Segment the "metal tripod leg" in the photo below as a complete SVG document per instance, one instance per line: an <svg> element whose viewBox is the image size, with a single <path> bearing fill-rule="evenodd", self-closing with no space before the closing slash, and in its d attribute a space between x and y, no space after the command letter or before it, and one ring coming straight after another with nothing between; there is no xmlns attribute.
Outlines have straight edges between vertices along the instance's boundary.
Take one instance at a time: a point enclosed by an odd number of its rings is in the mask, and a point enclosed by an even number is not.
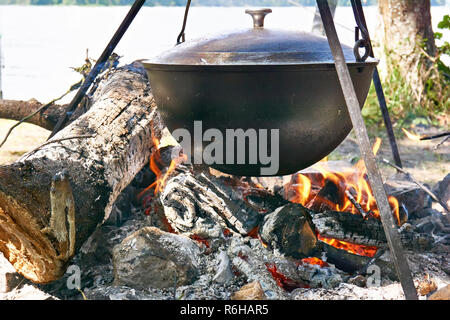
<svg viewBox="0 0 450 320"><path fill-rule="evenodd" d="M351 119L358 141L361 153L366 166L369 180L371 186L379 209L382 223L397 273L401 283L406 299L411 300L417 300L418 298L409 267L405 256L403 250L399 234L395 225L388 199L384 187L380 172L377 165L375 157L372 151L366 128L361 112L358 100L353 84L336 31L333 19L328 5L327 0L317 0L318 5L328 41L333 55L338 76L346 102Z"/></svg>
<svg viewBox="0 0 450 320"><path fill-rule="evenodd" d="M402 168L402 164L396 140L388 110L386 101L378 70L378 68L376 68L373 76L373 80L377 96L382 114L388 136L393 156L395 163L398 167ZM365 29L368 37L368 29L362 5L361 0L351 0L353 10L355 18L359 16L360 22ZM372 44L370 38L368 38L369 45L370 49L369 56L374 58L374 54Z"/></svg>

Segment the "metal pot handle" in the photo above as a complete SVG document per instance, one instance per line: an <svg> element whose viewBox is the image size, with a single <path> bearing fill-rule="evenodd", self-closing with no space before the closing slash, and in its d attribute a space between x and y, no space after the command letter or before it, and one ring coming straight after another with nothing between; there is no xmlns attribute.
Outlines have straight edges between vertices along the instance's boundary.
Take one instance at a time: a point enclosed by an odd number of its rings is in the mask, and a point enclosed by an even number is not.
<svg viewBox="0 0 450 320"><path fill-rule="evenodd" d="M181 44L181 43L185 42L185 29L186 27L189 10L190 8L191 0L188 0L186 6L183 23L181 31L177 38L177 45Z"/></svg>
<svg viewBox="0 0 450 320"><path fill-rule="evenodd" d="M248 9L245 11L245 13L251 15L253 19L254 28L263 28L264 26L264 20L266 15L272 13L272 10L267 8L263 9L258 9L254 10Z"/></svg>
<svg viewBox="0 0 450 320"><path fill-rule="evenodd" d="M251 15L253 19L254 28L263 28L264 26L264 21L265 17L267 14L272 13L272 10L268 8L263 8L265 9L248 9L244 12ZM183 23L182 28L177 38L177 45L181 44L181 43L185 42L185 32L187 21L188 16L191 3L191 0L188 0L186 5Z"/></svg>

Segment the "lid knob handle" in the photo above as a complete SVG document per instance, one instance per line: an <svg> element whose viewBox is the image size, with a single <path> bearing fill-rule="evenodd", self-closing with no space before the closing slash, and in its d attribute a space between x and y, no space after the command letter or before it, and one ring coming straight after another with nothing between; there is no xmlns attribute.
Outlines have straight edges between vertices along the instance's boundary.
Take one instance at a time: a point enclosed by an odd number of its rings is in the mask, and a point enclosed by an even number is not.
<svg viewBox="0 0 450 320"><path fill-rule="evenodd" d="M270 13L272 13L272 9L259 9L251 10L253 9L248 9L244 12L247 14L249 14L252 16L253 20L254 28L263 28L264 26L264 20L266 15Z"/></svg>

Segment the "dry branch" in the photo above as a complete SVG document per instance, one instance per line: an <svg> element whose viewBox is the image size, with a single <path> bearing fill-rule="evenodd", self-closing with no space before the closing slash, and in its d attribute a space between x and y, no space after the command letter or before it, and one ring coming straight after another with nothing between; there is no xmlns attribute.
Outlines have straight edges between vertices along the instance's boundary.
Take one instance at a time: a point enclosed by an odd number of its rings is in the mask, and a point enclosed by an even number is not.
<svg viewBox="0 0 450 320"><path fill-rule="evenodd" d="M32 99L28 101L10 100L0 100L0 118L19 121L24 118L33 113L37 111L45 105L36 100ZM64 111L64 106L58 105L51 105L44 111L40 112L24 122L34 124L48 130L52 130L58 119L62 115Z"/></svg>
<svg viewBox="0 0 450 320"><path fill-rule="evenodd" d="M386 159L381 160L386 164L392 167L406 175L413 182L428 194L432 199L438 203L443 207L447 214L450 214L450 210L445 203L440 200L432 191L421 183L405 170L399 167L394 164L391 163Z"/></svg>

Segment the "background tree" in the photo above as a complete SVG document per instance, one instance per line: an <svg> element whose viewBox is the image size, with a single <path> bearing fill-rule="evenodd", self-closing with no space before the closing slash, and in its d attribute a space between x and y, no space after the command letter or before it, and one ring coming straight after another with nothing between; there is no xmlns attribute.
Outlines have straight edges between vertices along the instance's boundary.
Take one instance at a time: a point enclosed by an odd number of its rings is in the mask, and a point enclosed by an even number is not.
<svg viewBox="0 0 450 320"><path fill-rule="evenodd" d="M448 82L438 68L439 51L435 43L435 37L432 27L430 8L430 0L379 0L378 5L381 16L381 47L382 51L380 57L383 64L381 69L385 71L387 97L399 103L393 112L400 116L406 116L405 112L413 111L414 116L421 113L432 117L448 108Z"/></svg>

